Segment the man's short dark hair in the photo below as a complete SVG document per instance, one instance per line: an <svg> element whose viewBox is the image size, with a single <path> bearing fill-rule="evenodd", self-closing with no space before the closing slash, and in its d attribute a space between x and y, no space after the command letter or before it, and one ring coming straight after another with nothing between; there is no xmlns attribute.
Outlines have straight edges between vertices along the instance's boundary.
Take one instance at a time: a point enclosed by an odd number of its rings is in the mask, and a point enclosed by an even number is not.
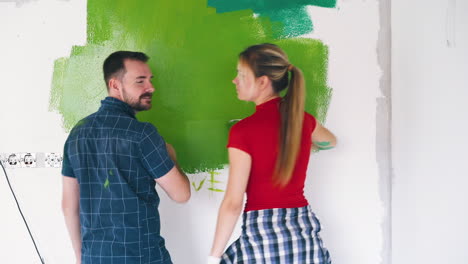
<svg viewBox="0 0 468 264"><path fill-rule="evenodd" d="M141 52L123 51L118 51L109 55L105 60L103 66L104 79L107 87L110 79L117 76L120 78L124 75L126 71L125 69L124 62L126 59L131 60L141 61L146 63L149 59L149 58L146 54Z"/></svg>

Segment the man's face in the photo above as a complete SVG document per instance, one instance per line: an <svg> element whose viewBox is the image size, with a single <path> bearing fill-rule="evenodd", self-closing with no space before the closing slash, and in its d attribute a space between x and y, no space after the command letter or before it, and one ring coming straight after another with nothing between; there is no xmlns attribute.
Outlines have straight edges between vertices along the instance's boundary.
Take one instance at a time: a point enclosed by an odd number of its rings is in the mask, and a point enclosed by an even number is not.
<svg viewBox="0 0 468 264"><path fill-rule="evenodd" d="M122 100L129 105L136 111L140 111L149 110L152 106L152 95L155 89L152 84L152 80L153 76L149 67L146 63L140 61L128 59L124 61L126 72L122 78L121 83L121 96Z"/></svg>

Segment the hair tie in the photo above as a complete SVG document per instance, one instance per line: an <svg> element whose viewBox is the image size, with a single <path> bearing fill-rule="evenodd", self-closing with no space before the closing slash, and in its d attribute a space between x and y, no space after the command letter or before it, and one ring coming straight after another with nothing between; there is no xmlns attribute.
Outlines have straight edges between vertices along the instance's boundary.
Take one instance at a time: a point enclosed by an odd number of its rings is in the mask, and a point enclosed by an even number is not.
<svg viewBox="0 0 468 264"><path fill-rule="evenodd" d="M294 66L293 64L289 64L288 69L287 67L288 71L293 71L291 70L295 67Z"/></svg>

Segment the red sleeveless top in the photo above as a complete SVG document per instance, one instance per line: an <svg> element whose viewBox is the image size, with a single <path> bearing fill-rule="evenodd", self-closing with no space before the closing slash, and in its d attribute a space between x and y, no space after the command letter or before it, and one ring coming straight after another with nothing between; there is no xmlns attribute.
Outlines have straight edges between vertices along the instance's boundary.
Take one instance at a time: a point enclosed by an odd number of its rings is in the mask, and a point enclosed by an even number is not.
<svg viewBox="0 0 468 264"><path fill-rule="evenodd" d="M292 177L289 183L282 188L273 184L273 175L279 148L280 116L279 107L281 98L275 98L260 105L256 106L256 112L252 115L238 122L231 128L227 147L237 148L249 154L252 159L252 163L251 170L246 191L247 195L247 199L245 211L258 210L276 208L287 208L302 207L308 205L308 202L304 196L304 184L312 145L311 136L316 126L316 120L312 115L305 113L303 125L301 144L298 157Z"/></svg>

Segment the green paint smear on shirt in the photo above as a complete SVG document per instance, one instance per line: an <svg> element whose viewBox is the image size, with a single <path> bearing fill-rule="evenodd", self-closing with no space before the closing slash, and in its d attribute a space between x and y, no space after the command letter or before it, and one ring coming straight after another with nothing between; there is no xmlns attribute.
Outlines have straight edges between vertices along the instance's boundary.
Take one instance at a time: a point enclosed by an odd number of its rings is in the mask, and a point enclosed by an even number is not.
<svg viewBox="0 0 468 264"><path fill-rule="evenodd" d="M104 188L108 188L110 184L109 180L107 177L106 180L104 184Z"/></svg>
<svg viewBox="0 0 468 264"><path fill-rule="evenodd" d="M205 0L179 1L164 1L88 0L88 41L86 46L73 46L70 57L56 60L53 78L50 105L51 110L57 111L62 115L65 129L69 130L82 118L96 111L107 92L102 75L102 63L109 54L117 50L138 50L146 53L151 57L149 64L155 77L153 83L156 89L153 99L153 109L137 114L139 120L150 122L156 126L164 139L176 148L179 165L188 173L218 169L228 163L226 147L229 128L232 124L231 120L244 118L255 111L254 103L238 101L234 85L231 81L235 77L238 54L249 45L267 42L278 44L286 51L292 63L304 71L307 87L306 110L322 121L324 121L332 90L326 85L328 51L326 46L318 40L296 38L292 39L276 39L273 33L273 24L268 17L254 17L251 9L219 14L213 8L207 7Z"/></svg>
<svg viewBox="0 0 468 264"><path fill-rule="evenodd" d="M336 7L336 0L238 0L234 1L220 0L208 0L208 6L215 7L218 13L222 13L248 9L252 10L257 16L269 17L271 21L280 22L278 23L274 23L272 28L274 36L281 38L290 37L294 37L311 32L313 29L313 23L307 12L306 6L311 5L330 8Z"/></svg>

